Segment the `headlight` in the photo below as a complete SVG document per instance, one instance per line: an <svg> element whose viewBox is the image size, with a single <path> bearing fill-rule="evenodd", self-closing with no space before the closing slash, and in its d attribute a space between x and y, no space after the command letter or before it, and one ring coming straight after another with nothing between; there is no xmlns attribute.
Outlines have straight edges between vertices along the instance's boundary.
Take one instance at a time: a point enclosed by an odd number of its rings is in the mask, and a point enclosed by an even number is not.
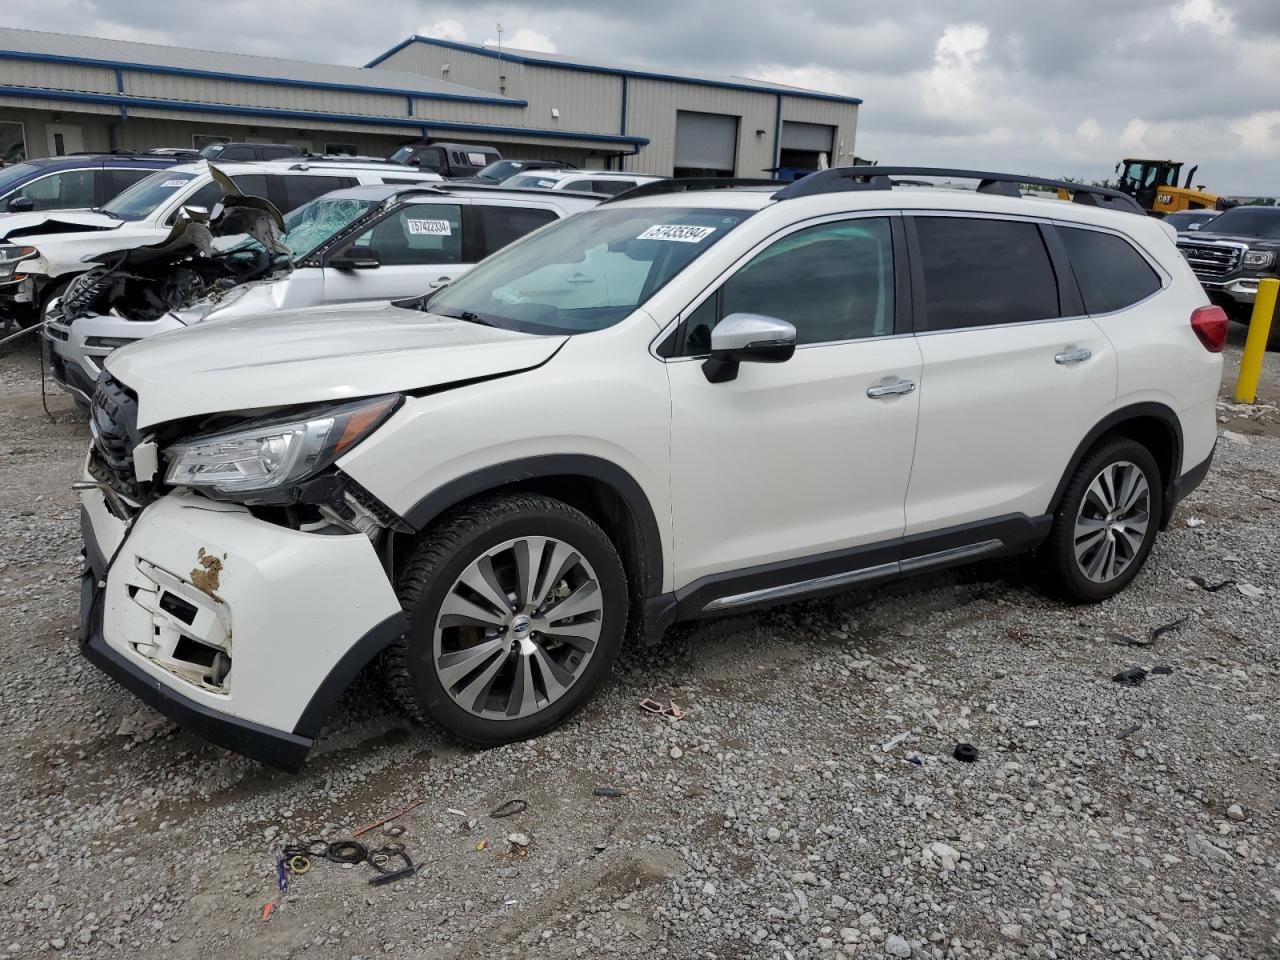
<svg viewBox="0 0 1280 960"><path fill-rule="evenodd" d="M1275 260L1275 254L1272 252L1260 251L1246 251L1243 258L1244 265L1248 267L1259 267L1264 268L1272 265Z"/></svg>
<svg viewBox="0 0 1280 960"><path fill-rule="evenodd" d="M12 277L19 262L36 257L37 253L36 248L28 246L6 245L0 245L0 277Z"/></svg>
<svg viewBox="0 0 1280 960"><path fill-rule="evenodd" d="M167 484L202 488L244 502L253 502L253 495L282 488L307 478L325 468L371 433L400 403L400 395L388 395L291 415L286 419L267 419L171 446L165 451Z"/></svg>
<svg viewBox="0 0 1280 960"><path fill-rule="evenodd" d="M102 337L90 336L85 339L85 346L93 348L105 348L113 350L137 342L137 338Z"/></svg>

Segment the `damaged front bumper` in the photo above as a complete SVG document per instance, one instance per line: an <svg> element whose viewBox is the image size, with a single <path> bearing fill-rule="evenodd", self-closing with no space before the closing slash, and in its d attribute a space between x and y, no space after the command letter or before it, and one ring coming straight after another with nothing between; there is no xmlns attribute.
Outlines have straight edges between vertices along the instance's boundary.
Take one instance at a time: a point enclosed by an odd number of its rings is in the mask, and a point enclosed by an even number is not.
<svg viewBox="0 0 1280 960"><path fill-rule="evenodd" d="M152 321L133 321L113 316L91 315L67 321L61 312L59 300L50 304L47 321L42 331L52 377L60 387L88 406L106 359L113 351L136 341L174 330L183 329L185 325L171 314Z"/></svg>
<svg viewBox="0 0 1280 960"><path fill-rule="evenodd" d="M407 627L400 605L370 541L360 534L300 532L259 520L241 506L211 501L194 494L173 494L157 499L132 518L120 517L88 474L81 496L86 562L81 598L81 650L90 661L157 710L210 741L271 766L290 771L298 770L332 707L357 672Z"/></svg>

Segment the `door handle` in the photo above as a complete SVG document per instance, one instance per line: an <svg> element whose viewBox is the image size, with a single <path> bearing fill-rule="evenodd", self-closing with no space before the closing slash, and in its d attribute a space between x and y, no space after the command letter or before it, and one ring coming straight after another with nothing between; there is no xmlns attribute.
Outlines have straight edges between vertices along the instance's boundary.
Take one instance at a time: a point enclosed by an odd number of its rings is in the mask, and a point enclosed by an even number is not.
<svg viewBox="0 0 1280 960"><path fill-rule="evenodd" d="M1091 358L1092 355L1090 350L1086 348L1073 348L1055 355L1055 363L1061 365L1065 365L1083 362Z"/></svg>
<svg viewBox="0 0 1280 960"><path fill-rule="evenodd" d="M452 282L452 277L441 277L434 281L432 281L427 285L431 289L438 289Z"/></svg>
<svg viewBox="0 0 1280 960"><path fill-rule="evenodd" d="M915 390L915 382L901 379L893 383L876 385L867 389L866 394L869 398L876 399L892 396L910 394Z"/></svg>

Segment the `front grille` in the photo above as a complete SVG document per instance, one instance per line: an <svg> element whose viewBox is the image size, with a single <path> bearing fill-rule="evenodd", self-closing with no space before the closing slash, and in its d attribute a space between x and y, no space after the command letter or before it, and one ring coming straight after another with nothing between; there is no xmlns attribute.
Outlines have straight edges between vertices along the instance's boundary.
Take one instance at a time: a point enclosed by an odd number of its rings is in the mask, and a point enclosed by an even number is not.
<svg viewBox="0 0 1280 960"><path fill-rule="evenodd" d="M1216 244L1179 242L1178 247L1191 266L1196 276L1217 278L1227 275L1238 269L1244 248L1237 244Z"/></svg>
<svg viewBox="0 0 1280 960"><path fill-rule="evenodd" d="M132 498L139 498L139 492L133 465L133 450L140 440L137 428L137 400L129 390L109 376L104 375L99 380L93 395L90 422L93 444L94 459L106 475L98 477L118 491Z"/></svg>

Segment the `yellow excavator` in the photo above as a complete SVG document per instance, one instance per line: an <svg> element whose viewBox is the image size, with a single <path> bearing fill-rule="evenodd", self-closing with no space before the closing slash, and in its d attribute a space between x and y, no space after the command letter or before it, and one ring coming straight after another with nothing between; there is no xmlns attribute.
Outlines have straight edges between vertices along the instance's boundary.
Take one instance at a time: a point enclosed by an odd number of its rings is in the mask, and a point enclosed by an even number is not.
<svg viewBox="0 0 1280 960"><path fill-rule="evenodd" d="M1134 197L1145 210L1158 216L1180 211L1200 209L1215 209L1220 199L1218 195L1209 192L1200 186L1192 187L1192 181L1199 167L1194 165L1188 172L1183 185L1179 186L1179 177L1183 163L1171 160L1125 159L1115 166L1119 190Z"/></svg>

